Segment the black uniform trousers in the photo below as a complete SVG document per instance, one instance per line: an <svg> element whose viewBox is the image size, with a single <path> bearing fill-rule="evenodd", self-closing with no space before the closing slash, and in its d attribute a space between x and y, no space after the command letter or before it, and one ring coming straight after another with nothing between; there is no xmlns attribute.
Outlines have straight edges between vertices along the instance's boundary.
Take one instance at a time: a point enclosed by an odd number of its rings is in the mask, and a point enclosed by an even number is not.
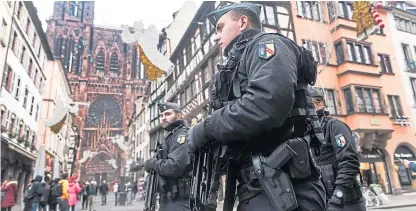
<svg viewBox="0 0 416 211"><path fill-rule="evenodd" d="M326 206L326 197L325 190L324 186L320 180L316 180L314 181L310 181L303 183L293 185L298 203L298 208L294 211L324 211ZM269 200L268 196L263 191L259 194L243 202L240 202L237 208L237 211L274 211L273 207Z"/></svg>
<svg viewBox="0 0 416 211"><path fill-rule="evenodd" d="M182 199L178 199L161 203L159 209L159 211L190 211L189 202L189 198L180 198Z"/></svg>

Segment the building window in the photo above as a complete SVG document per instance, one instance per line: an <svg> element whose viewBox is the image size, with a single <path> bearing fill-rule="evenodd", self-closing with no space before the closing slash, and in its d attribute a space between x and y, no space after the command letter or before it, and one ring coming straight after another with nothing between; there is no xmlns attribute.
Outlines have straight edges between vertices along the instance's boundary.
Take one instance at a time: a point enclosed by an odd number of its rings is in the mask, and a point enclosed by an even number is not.
<svg viewBox="0 0 416 211"><path fill-rule="evenodd" d="M335 95L335 91L333 90L326 90L327 97L326 101L327 107L329 110L330 114L338 114L339 111L338 110L336 104L337 106Z"/></svg>
<svg viewBox="0 0 416 211"><path fill-rule="evenodd" d="M29 18L28 18L26 24L25 31L29 36L30 25L31 27L31 22Z"/></svg>
<svg viewBox="0 0 416 211"><path fill-rule="evenodd" d="M404 116L402 108L400 101L400 96L388 95L388 101L389 101L391 117L396 118L402 118Z"/></svg>
<svg viewBox="0 0 416 211"><path fill-rule="evenodd" d="M382 54L378 54L378 57L381 70L379 70L383 73L393 73L391 64L389 55Z"/></svg>
<svg viewBox="0 0 416 211"><path fill-rule="evenodd" d="M19 102L20 94L20 89L21 81L20 76L19 78L16 74L15 76L14 87L15 87L13 91L13 95Z"/></svg>
<svg viewBox="0 0 416 211"><path fill-rule="evenodd" d="M3 80L3 84L2 84L6 89L7 90L10 92L12 91L12 87L13 77L13 71L10 66L9 66L7 70L8 71L4 71Z"/></svg>
<svg viewBox="0 0 416 211"><path fill-rule="evenodd" d="M378 89L355 87L355 96L357 107L358 110L355 112L366 113L382 113L382 111L380 93Z"/></svg>
<svg viewBox="0 0 416 211"><path fill-rule="evenodd" d="M110 70L111 72L118 73L119 65L118 60L118 56L116 52L113 52L110 59Z"/></svg>
<svg viewBox="0 0 416 211"><path fill-rule="evenodd" d="M353 96L352 92L349 88L344 90L344 94L347 107L347 113L352 113L356 112L365 113L382 113L382 109L381 102L380 93L378 89L367 88L355 87L355 92L354 97L355 95L356 103L357 107L355 108L353 101Z"/></svg>
<svg viewBox="0 0 416 211"><path fill-rule="evenodd" d="M23 107L26 108L27 104L28 97L29 93L28 88L26 85L25 90L23 102Z"/></svg>
<svg viewBox="0 0 416 211"><path fill-rule="evenodd" d="M358 43L348 41L347 44L347 61L363 64L373 64L371 50L370 46ZM339 43L336 46L337 60L338 64L340 64L344 62L344 57L343 48L339 46L343 44Z"/></svg>
<svg viewBox="0 0 416 211"><path fill-rule="evenodd" d="M322 18L322 14L321 9L320 2L316 1L297 1L297 5L298 15L303 18L312 19L318 21L320 21Z"/></svg>
<svg viewBox="0 0 416 211"><path fill-rule="evenodd" d="M395 23L397 30L403 31L409 33L416 34L416 22L409 20L408 20L395 16L394 19L395 19Z"/></svg>
<svg viewBox="0 0 416 211"><path fill-rule="evenodd" d="M32 96L31 104L30 109L30 113L29 111L30 115L33 115L34 103L34 96Z"/></svg>
<svg viewBox="0 0 416 211"><path fill-rule="evenodd" d="M335 44L336 53L337 59L337 64L341 64L344 63L345 59L344 58L344 53L343 46L341 42L339 42Z"/></svg>
<svg viewBox="0 0 416 211"><path fill-rule="evenodd" d="M19 3L17 9L17 15L19 19L20 19L23 13L23 5L22 1L19 1Z"/></svg>
<svg viewBox="0 0 416 211"><path fill-rule="evenodd" d="M302 40L302 46L312 52L312 54L315 60L316 61L320 64L326 64L327 62L327 56L326 45L323 43L307 40Z"/></svg>
<svg viewBox="0 0 416 211"><path fill-rule="evenodd" d="M36 105L35 117L35 121L38 121L39 107L39 105Z"/></svg>
<svg viewBox="0 0 416 211"><path fill-rule="evenodd" d="M273 26L277 25L275 24L277 23L275 14L276 14L273 7L268 5L260 5L262 6L261 8L260 19L263 25L264 24Z"/></svg>
<svg viewBox="0 0 416 211"><path fill-rule="evenodd" d="M18 52L17 54L19 45L18 42L19 42L17 33L15 31L13 34L12 42L12 46L11 46L16 55L18 55Z"/></svg>
<svg viewBox="0 0 416 211"><path fill-rule="evenodd" d="M0 26L0 38L3 39L4 39L6 30L7 29L6 25L7 27L7 24L3 18Z"/></svg>
<svg viewBox="0 0 416 211"><path fill-rule="evenodd" d="M413 92L415 103L416 105L416 78L410 78L411 85Z"/></svg>
<svg viewBox="0 0 416 211"><path fill-rule="evenodd" d="M23 46L21 54L19 59L21 63L22 65L24 61L24 56L26 53L26 48Z"/></svg>
<svg viewBox="0 0 416 211"><path fill-rule="evenodd" d="M105 56L103 51L101 50L100 50L96 57L96 61L95 68L96 72L104 72Z"/></svg>
<svg viewBox="0 0 416 211"><path fill-rule="evenodd" d="M340 1L338 3L338 8L339 12L338 16L347 19L352 20L353 10L353 6L352 2Z"/></svg>
<svg viewBox="0 0 416 211"><path fill-rule="evenodd" d="M405 59L405 63L407 67L406 71L410 71L412 72L416 71L416 62L413 58L410 46L402 43L402 48ZM415 49L415 54L416 52L416 47Z"/></svg>

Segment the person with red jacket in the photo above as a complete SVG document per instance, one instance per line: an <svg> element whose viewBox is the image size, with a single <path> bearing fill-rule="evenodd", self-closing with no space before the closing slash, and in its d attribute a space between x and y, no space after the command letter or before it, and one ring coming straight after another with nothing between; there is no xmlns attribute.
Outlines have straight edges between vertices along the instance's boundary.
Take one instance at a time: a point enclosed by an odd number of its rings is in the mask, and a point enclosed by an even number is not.
<svg viewBox="0 0 416 211"><path fill-rule="evenodd" d="M17 185L17 180L16 182L13 178L9 178L9 180L7 180L2 184L1 189L1 190L4 194L2 198L1 205L1 210L4 211L11 211L13 206L14 206L16 201Z"/></svg>

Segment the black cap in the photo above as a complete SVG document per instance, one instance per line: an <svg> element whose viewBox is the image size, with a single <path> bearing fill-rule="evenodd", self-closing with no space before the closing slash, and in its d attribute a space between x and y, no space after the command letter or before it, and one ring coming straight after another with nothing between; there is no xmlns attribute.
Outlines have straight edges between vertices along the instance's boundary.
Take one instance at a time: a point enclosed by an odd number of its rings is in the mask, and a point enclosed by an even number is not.
<svg viewBox="0 0 416 211"><path fill-rule="evenodd" d="M163 103L162 103L158 105L159 107L159 109L161 113L165 111L170 109L181 110L180 108L181 108L179 104L175 103L167 102Z"/></svg>
<svg viewBox="0 0 416 211"><path fill-rule="evenodd" d="M216 26L218 20L225 14L232 10L237 9L245 9L249 10L253 12L258 16L260 16L261 8L261 6L255 4L249 3L238 3L236 4L228 5L213 11L207 15L207 17L211 23L212 24L215 26Z"/></svg>
<svg viewBox="0 0 416 211"><path fill-rule="evenodd" d="M324 93L322 89L320 88L313 87L309 87L309 91L308 89L310 97L314 98L316 97L320 97L324 98Z"/></svg>

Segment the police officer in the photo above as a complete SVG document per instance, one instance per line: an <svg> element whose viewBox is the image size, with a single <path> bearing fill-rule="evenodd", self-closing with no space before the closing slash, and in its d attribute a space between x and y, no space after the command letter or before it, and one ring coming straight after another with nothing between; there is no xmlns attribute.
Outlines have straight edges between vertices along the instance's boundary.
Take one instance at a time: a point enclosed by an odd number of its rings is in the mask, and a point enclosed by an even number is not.
<svg viewBox="0 0 416 211"><path fill-rule="evenodd" d="M290 138L295 137L293 123L289 119L295 103L295 93L298 89L307 96L307 84L305 90L297 83L300 81L306 83L304 75L298 77L298 72L301 65L301 49L292 41L282 35L261 33L261 23L259 17L261 7L257 5L248 3L241 3L227 6L213 12L207 16L216 29L216 40L223 53L227 58L223 64L217 66L219 71L213 77L211 105L214 109L210 116L191 128L188 133L188 144L190 153L194 153L199 148L210 142L221 142L236 147L238 152L235 166L239 167L237 179L238 183L237 191L239 203L237 211L252 211L275 210L269 198L274 196L266 194L265 187L259 184L260 180L253 176L252 154L259 154L267 155L279 145ZM317 172L313 171L307 179L290 179L294 189L297 204L293 210L321 211L325 209L325 190ZM223 92L227 94L225 103L218 99L224 98ZM310 157L308 152L299 156ZM312 103L309 108L314 112Z"/></svg>
<svg viewBox="0 0 416 211"><path fill-rule="evenodd" d="M160 105L159 106L162 127L167 131L164 143L160 143L163 150L161 159L151 158L144 162L144 169L147 171L154 169L161 179L166 180L166 187L162 187L159 191L160 203L159 211L184 210L189 210L189 193L191 165L190 164L190 157L186 143L186 136L188 129L183 118L183 114L178 104L167 102ZM159 188L161 183L159 179Z"/></svg>
<svg viewBox="0 0 416 211"><path fill-rule="evenodd" d="M322 179L326 188L328 204L328 210L333 211L343 210L346 211L359 211L366 210L365 201L361 193L361 189L356 177L359 175L359 166L360 166L358 158L357 147L350 128L344 123L336 118L329 117L329 112L326 108L325 100L323 91L318 88L310 88L310 95L313 99L314 105L321 122L325 136L326 144L321 145L321 146L316 154L316 164L321 167Z"/></svg>

